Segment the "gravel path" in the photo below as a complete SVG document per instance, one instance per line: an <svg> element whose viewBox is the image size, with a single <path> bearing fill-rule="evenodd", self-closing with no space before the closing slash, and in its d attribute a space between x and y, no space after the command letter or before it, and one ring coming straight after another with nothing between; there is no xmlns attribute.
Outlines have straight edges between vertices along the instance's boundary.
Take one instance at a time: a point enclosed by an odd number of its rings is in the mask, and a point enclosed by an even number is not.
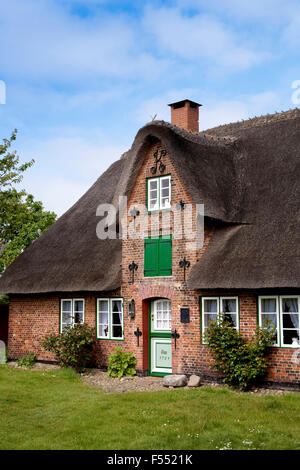
<svg viewBox="0 0 300 470"><path fill-rule="evenodd" d="M89 369L84 373L80 374L83 382L89 385L99 387L106 393L142 392L151 391L170 391L175 388L171 388L163 387L163 379L159 377L153 377L149 376L145 377L141 377L121 378L122 379L108 377L107 372L97 369ZM269 395L279 396L288 393L300 393L299 391L265 388L255 388L246 393L258 395L260 396ZM59 366L55 364L46 364L37 362L30 370L60 370ZM215 387L223 387L224 385L213 382L214 383L203 383L203 386ZM9 365L14 368L19 368L16 362L9 362ZM191 390L188 386L182 388ZM245 392L240 392L236 391L236 393L243 393Z"/></svg>
<svg viewBox="0 0 300 470"><path fill-rule="evenodd" d="M162 378L158 377L140 377L136 376L132 377L125 377L120 379L116 378L112 378L108 377L107 373L96 369L91 369L93 370L86 372L88 373L80 374L84 382L90 385L100 387L106 393L121 393L126 392L149 391L163 391L170 390L162 385Z"/></svg>

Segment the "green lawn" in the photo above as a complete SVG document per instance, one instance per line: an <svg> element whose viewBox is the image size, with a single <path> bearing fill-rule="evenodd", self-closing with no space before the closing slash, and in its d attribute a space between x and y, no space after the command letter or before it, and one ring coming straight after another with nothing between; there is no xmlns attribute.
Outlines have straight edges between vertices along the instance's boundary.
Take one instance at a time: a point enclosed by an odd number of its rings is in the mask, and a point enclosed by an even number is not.
<svg viewBox="0 0 300 470"><path fill-rule="evenodd" d="M12 369L7 366L0 366L0 449L122 449L179 450L232 448L233 449L300 449L300 394L288 394L277 397L235 393L226 388L204 388L189 390L177 390L149 393L103 394L100 389L85 385L71 370L51 371L30 371Z"/></svg>

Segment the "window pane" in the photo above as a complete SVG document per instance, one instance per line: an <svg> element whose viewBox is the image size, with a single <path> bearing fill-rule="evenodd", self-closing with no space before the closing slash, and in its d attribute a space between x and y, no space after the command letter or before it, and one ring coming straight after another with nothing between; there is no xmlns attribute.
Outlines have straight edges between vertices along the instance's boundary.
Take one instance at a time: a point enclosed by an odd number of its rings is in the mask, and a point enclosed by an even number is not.
<svg viewBox="0 0 300 470"><path fill-rule="evenodd" d="M99 315L99 323L104 324L108 324L108 312L100 312Z"/></svg>
<svg viewBox="0 0 300 470"><path fill-rule="evenodd" d="M222 299L222 313L231 312L232 312L236 313L237 307L236 303L237 305L236 299Z"/></svg>
<svg viewBox="0 0 300 470"><path fill-rule="evenodd" d="M162 179L161 182L161 187L164 188L169 188L170 184L170 179L168 178L166 179Z"/></svg>
<svg viewBox="0 0 300 470"><path fill-rule="evenodd" d="M168 199L169 195L169 188L164 188L166 189L162 189L162 196L163 198L167 197Z"/></svg>
<svg viewBox="0 0 300 470"><path fill-rule="evenodd" d="M122 337L122 327L117 325L113 325L112 332L113 337L116 338Z"/></svg>
<svg viewBox="0 0 300 470"><path fill-rule="evenodd" d="M268 323L272 326L277 328L277 315L275 314L261 314L261 318L262 326L264 326L264 324Z"/></svg>
<svg viewBox="0 0 300 470"><path fill-rule="evenodd" d="M66 300L62 301L62 311L67 312L71 312L72 306L72 301L70 300Z"/></svg>
<svg viewBox="0 0 300 470"><path fill-rule="evenodd" d="M157 186L158 180L150 180L150 190L158 189L157 188Z"/></svg>
<svg viewBox="0 0 300 470"><path fill-rule="evenodd" d="M108 301L106 300L100 300L99 303L99 310L102 312L108 312Z"/></svg>
<svg viewBox="0 0 300 470"><path fill-rule="evenodd" d="M204 302L204 312L211 313L218 313L217 304L217 300L215 299L205 299Z"/></svg>
<svg viewBox="0 0 300 470"><path fill-rule="evenodd" d="M62 312L62 324L66 325L67 324L72 324L72 315L70 311L70 313L66 312Z"/></svg>
<svg viewBox="0 0 300 470"><path fill-rule="evenodd" d="M283 319L283 328L299 328L299 317L297 313L295 314L285 314L285 313L282 315Z"/></svg>
<svg viewBox="0 0 300 470"><path fill-rule="evenodd" d="M299 345L299 330L283 330L283 341L284 345L290 345L294 344L294 345L298 343Z"/></svg>
<svg viewBox="0 0 300 470"><path fill-rule="evenodd" d="M108 337L108 324L100 324L99 326L100 332L99 332L101 337Z"/></svg>
<svg viewBox="0 0 300 470"><path fill-rule="evenodd" d="M209 325L211 322L216 320L217 318L217 314L204 314L204 327L210 326Z"/></svg>
<svg viewBox="0 0 300 470"><path fill-rule="evenodd" d="M224 321L226 321L229 327L230 326L237 327L237 314L229 313L225 313L223 319L224 317Z"/></svg>
<svg viewBox="0 0 300 470"><path fill-rule="evenodd" d="M162 208L166 208L170 206L170 202L169 198L165 198L167 199L162 199L162 200L161 204Z"/></svg>
<svg viewBox="0 0 300 470"><path fill-rule="evenodd" d="M83 308L84 302L81 300L75 300L74 303L74 311L77 312L83 312Z"/></svg>
<svg viewBox="0 0 300 470"><path fill-rule="evenodd" d="M266 313L276 313L276 300L275 298L273 299L262 299L261 302L261 312Z"/></svg>
<svg viewBox="0 0 300 470"><path fill-rule="evenodd" d="M74 312L74 323L78 323L82 324L83 322L83 312Z"/></svg>
<svg viewBox="0 0 300 470"><path fill-rule="evenodd" d="M112 317L112 336L116 338L122 337L122 302L119 300L112 300L112 313L111 311Z"/></svg>
<svg viewBox="0 0 300 470"><path fill-rule="evenodd" d="M298 312L298 299L296 298L283 298L282 301L282 311L287 313L290 312Z"/></svg>

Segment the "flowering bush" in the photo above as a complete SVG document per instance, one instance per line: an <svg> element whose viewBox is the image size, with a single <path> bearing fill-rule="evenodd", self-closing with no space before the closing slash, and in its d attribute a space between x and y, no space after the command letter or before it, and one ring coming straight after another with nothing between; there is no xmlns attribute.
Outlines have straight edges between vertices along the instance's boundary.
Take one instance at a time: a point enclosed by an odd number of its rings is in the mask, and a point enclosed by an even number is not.
<svg viewBox="0 0 300 470"><path fill-rule="evenodd" d="M63 367L72 367L77 371L83 370L91 359L93 355L93 348L95 341L95 329L85 324L75 324L74 327L66 327L60 335L50 334L44 337L44 338L41 342L42 347L47 350L55 353L58 363Z"/></svg>
<svg viewBox="0 0 300 470"><path fill-rule="evenodd" d="M211 322L205 333L205 338L208 343L208 347L212 352L215 360L214 369L220 372L224 377L224 382L243 390L247 389L265 375L269 364L267 356L274 341L274 329L270 326L257 329L251 341L246 341L235 328L234 329L223 315L218 320Z"/></svg>

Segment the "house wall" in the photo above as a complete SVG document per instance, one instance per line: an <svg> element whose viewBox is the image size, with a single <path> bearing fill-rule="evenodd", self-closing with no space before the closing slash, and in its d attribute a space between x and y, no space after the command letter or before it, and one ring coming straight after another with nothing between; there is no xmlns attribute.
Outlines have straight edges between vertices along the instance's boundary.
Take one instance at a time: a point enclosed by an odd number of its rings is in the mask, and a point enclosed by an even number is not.
<svg viewBox="0 0 300 470"><path fill-rule="evenodd" d="M243 335L250 338L257 328L257 296L252 292L205 292L189 290L184 279L183 269L179 267L179 262L184 256L193 264L202 256L214 232L213 228L204 226L204 246L199 250L185 239L177 239L173 235L172 246L172 277L144 278L144 239L150 236L149 229L137 230L137 238L125 238L122 242L122 285L120 290L108 293L82 293L29 296L12 296L10 304L9 327L9 358L17 358L28 352L36 353L38 360L54 360L54 356L43 350L39 344L41 337L51 332L59 333L60 298L84 297L85 301L85 321L91 326L96 326L96 299L100 297L122 297L124 301L124 341L104 339L97 340L98 366L107 366L108 356L114 351L115 347L121 345L125 350L133 352L137 359L137 369L147 375L149 368L148 339L149 301L161 297L170 299L172 303L172 332L176 329L180 336L177 341L177 347L172 339L172 361L173 373L198 373L204 378L218 377L212 369L212 358L206 345L201 344L201 319L200 296L214 296L231 295L239 297L240 317L240 329ZM300 383L300 366L291 360L296 349L288 348L272 348L272 365L269 370L267 380L278 382ZM149 147L128 203L128 208L137 207L141 204L145 205L147 197L146 179L153 176L151 169L154 164L154 153L162 150L162 145L158 142ZM181 200L192 205L192 200L174 166L171 157L167 154L161 158L166 167L162 175L171 174L172 206ZM179 310L187 306L190 310L190 323L181 323ZM135 299L136 314L134 319L128 319L127 301ZM161 211L155 225L158 234L162 234L163 216ZM138 266L133 284L131 273L128 268L133 259ZM195 230L196 218L194 207L191 222L190 231ZM129 216L127 222L138 227L139 219ZM142 333L138 347L135 332L138 327ZM170 233L174 233L174 218L172 212ZM151 214L146 211L142 216L150 222ZM158 170L157 177L162 174Z"/></svg>

